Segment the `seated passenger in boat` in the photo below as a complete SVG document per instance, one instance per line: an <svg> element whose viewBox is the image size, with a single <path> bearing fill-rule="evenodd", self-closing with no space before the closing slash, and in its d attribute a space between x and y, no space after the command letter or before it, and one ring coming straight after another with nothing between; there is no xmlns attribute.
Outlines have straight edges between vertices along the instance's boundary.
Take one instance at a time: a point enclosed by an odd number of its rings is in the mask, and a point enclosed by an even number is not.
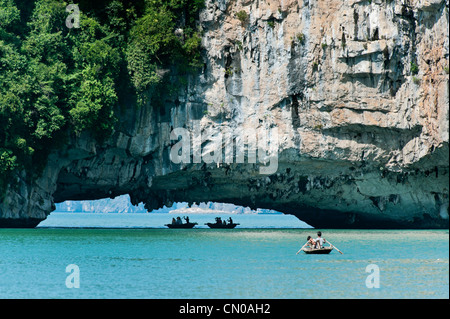
<svg viewBox="0 0 450 319"><path fill-rule="evenodd" d="M307 245L312 248L314 248L316 244L315 240L310 236L308 236L307 239Z"/></svg>
<svg viewBox="0 0 450 319"><path fill-rule="evenodd" d="M327 241L325 239L321 237L322 235L323 234L319 231L317 234L318 237L315 240L316 243L315 248L319 249L323 248L323 244Z"/></svg>

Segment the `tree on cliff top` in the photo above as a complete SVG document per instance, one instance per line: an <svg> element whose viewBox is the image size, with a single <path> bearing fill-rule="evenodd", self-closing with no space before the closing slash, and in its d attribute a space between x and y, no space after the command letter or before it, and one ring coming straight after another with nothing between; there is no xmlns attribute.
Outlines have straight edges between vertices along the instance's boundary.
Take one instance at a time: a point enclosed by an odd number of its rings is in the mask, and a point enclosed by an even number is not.
<svg viewBox="0 0 450 319"><path fill-rule="evenodd" d="M178 74L187 73L200 64L200 36L197 30L196 21L205 0L120 0L78 1L80 12L80 28L68 28L65 23L67 16L66 8L67 4L56 0L0 0L0 191L11 181L11 172L17 169L25 169L36 176L42 169L51 150L61 145L71 135L87 131L100 141L112 134L117 121L115 112L122 96L134 94L138 102L146 103L150 101L149 91L163 80L161 69L176 66ZM183 30L182 37L175 33L177 29Z"/></svg>

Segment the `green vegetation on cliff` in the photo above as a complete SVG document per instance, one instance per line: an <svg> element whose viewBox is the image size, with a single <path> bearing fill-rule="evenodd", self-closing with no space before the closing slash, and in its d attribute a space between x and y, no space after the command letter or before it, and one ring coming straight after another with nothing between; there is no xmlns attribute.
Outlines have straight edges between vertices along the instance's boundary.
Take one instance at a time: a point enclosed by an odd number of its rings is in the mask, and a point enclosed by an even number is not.
<svg viewBox="0 0 450 319"><path fill-rule="evenodd" d="M165 70L185 74L200 66L200 36L196 23L198 15L204 4L204 0L99 0L93 1L81 0L75 3L79 6L79 27L67 28L66 20L72 12L66 10L68 3L55 0L0 0L0 190L7 184L12 170L24 168L37 174L45 163L50 150L64 143L70 135L88 131L101 141L113 132L117 119L114 113L123 97L135 96L137 105L150 102L151 91L164 81Z"/></svg>

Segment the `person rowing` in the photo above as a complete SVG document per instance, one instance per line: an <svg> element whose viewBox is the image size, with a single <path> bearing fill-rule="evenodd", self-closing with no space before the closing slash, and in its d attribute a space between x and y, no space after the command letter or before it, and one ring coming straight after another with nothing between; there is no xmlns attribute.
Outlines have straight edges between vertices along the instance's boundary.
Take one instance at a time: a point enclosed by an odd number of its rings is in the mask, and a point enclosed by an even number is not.
<svg viewBox="0 0 450 319"><path fill-rule="evenodd" d="M321 237L322 235L321 231L318 231L317 234L318 237L314 240L315 242L315 248L320 249L324 248L323 247L323 244L328 241Z"/></svg>

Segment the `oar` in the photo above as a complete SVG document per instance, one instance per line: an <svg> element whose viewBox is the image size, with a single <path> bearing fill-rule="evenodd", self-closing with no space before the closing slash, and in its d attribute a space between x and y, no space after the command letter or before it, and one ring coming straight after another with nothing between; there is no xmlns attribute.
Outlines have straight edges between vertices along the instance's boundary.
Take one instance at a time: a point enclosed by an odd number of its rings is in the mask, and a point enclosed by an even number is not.
<svg viewBox="0 0 450 319"><path fill-rule="evenodd" d="M343 254L339 249L330 242L328 241L329 244L333 247L341 254Z"/></svg>
<svg viewBox="0 0 450 319"><path fill-rule="evenodd" d="M306 241L305 245L303 245L301 249L295 254L298 255L300 251L302 251L304 247L309 243L307 242Z"/></svg>

